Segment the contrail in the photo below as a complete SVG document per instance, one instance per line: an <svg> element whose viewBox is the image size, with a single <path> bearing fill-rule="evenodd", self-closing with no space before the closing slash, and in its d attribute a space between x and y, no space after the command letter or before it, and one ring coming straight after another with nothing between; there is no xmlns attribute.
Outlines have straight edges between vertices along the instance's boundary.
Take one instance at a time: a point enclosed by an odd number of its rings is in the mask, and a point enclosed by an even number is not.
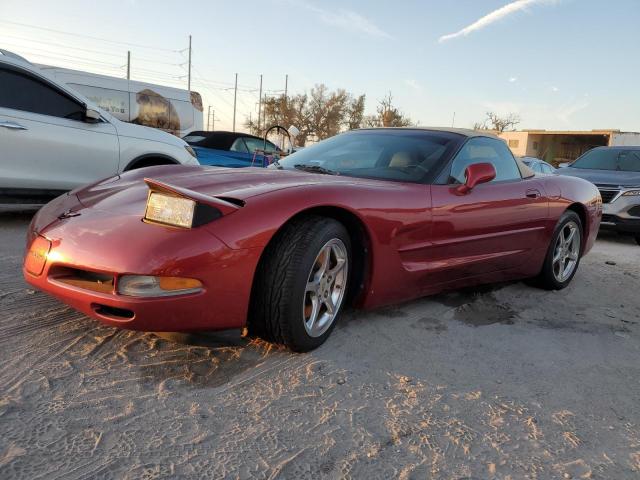
<svg viewBox="0 0 640 480"><path fill-rule="evenodd" d="M557 0L517 0L495 10L479 19L473 23L454 33L441 36L438 41L441 43L462 36L466 36L475 31L480 30L510 15L526 9L531 6L548 3L556 3Z"/></svg>

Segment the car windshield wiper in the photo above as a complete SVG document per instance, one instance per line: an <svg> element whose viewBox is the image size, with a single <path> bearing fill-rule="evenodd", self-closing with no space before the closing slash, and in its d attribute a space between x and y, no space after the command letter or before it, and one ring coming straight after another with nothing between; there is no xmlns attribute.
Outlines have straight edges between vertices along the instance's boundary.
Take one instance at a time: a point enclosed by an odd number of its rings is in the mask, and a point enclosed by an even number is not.
<svg viewBox="0 0 640 480"><path fill-rule="evenodd" d="M297 164L293 167L300 170L311 172L314 173L318 173L332 175L339 175L340 173L323 167L318 165Z"/></svg>

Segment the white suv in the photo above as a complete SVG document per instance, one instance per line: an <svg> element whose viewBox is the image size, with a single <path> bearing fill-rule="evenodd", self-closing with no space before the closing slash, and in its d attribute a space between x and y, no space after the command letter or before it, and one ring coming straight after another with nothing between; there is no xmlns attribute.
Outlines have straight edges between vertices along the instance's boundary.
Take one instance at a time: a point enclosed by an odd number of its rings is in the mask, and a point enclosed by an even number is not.
<svg viewBox="0 0 640 480"><path fill-rule="evenodd" d="M130 169L163 164L198 164L194 151L182 140L163 131L122 122L99 108L79 93L50 77L20 56L0 49L0 203L39 203L68 190Z"/></svg>

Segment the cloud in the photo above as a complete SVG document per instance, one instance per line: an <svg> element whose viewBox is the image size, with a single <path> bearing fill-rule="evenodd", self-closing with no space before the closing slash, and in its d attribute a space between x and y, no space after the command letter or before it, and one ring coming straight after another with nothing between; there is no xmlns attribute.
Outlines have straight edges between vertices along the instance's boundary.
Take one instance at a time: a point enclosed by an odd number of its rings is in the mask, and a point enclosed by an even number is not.
<svg viewBox="0 0 640 480"><path fill-rule="evenodd" d="M487 27L492 24L501 20L506 17L521 11L525 11L529 7L540 4L556 3L559 0L516 0L493 11L460 30L454 33L444 35L439 38L438 42L442 43L455 38L466 36L474 32Z"/></svg>
<svg viewBox="0 0 640 480"><path fill-rule="evenodd" d="M508 80L509 83L513 83L517 82L518 78L514 76L512 78L511 76Z"/></svg>
<svg viewBox="0 0 640 480"><path fill-rule="evenodd" d="M383 30L370 20L358 13L354 11L346 9L338 9L336 12L323 9L303 0L289 0L287 3L296 7L303 8L315 14L323 23L352 32L358 32L373 37L384 38L389 39L393 38L391 35Z"/></svg>
<svg viewBox="0 0 640 480"><path fill-rule="evenodd" d="M417 92L421 93L423 89L421 85L414 79L406 79L404 83L408 86L413 89Z"/></svg>

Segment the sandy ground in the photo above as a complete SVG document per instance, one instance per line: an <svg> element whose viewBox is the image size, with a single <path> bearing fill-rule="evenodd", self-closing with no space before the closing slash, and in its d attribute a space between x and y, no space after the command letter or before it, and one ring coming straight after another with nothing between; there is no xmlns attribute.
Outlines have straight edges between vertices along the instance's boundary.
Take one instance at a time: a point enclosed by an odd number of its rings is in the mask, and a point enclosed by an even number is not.
<svg viewBox="0 0 640 480"><path fill-rule="evenodd" d="M347 312L327 343L315 352L299 355L258 342L246 342L214 336L188 338L136 333L104 327L24 284L20 274L23 240L29 214L2 214L0 220L0 479L153 478L599 478L640 478L640 248L629 240L611 236L600 238L569 289L552 294L518 283L437 296L374 312Z"/></svg>

